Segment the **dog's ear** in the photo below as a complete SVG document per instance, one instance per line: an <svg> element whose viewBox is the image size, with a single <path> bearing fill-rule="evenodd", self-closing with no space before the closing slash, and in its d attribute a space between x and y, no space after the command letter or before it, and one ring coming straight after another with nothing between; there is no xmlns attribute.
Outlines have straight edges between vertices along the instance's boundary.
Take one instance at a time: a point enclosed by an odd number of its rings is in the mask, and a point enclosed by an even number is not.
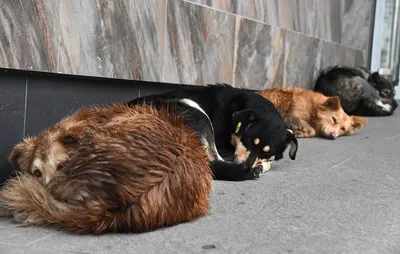
<svg viewBox="0 0 400 254"><path fill-rule="evenodd" d="M325 110L327 109L336 110L340 109L341 106L339 97L337 96L331 96L333 97L328 97L328 99L321 105L321 109Z"/></svg>
<svg viewBox="0 0 400 254"><path fill-rule="evenodd" d="M287 129L287 135L286 133L287 138L287 142L290 147L289 153L289 157L293 160L295 160L298 148L298 144L297 139L294 134L294 133L291 129Z"/></svg>
<svg viewBox="0 0 400 254"><path fill-rule="evenodd" d="M258 120L258 117L255 111L251 110L240 110L242 111L237 111L233 113L232 117L233 123L235 129L234 131L236 135L241 135L248 126Z"/></svg>
<svg viewBox="0 0 400 254"><path fill-rule="evenodd" d="M360 129L362 128L367 124L368 120L366 118L358 116L351 116L352 124L353 133L355 131L361 130Z"/></svg>
<svg viewBox="0 0 400 254"><path fill-rule="evenodd" d="M373 72L368 78L368 82L370 82L374 83L380 80L381 76L380 76L379 72Z"/></svg>
<svg viewBox="0 0 400 254"><path fill-rule="evenodd" d="M29 169L23 167L23 161L24 157L30 153L34 153L33 152L37 138L35 137L28 137L23 140L23 142L17 144L11 151L8 157L8 161L9 165L11 165L14 170L23 171L27 170Z"/></svg>

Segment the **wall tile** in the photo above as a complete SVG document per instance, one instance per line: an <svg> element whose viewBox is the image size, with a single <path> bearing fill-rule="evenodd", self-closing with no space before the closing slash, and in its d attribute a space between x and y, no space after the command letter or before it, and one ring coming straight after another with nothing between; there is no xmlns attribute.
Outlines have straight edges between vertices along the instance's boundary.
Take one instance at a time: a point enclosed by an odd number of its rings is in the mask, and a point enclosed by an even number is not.
<svg viewBox="0 0 400 254"><path fill-rule="evenodd" d="M164 57L163 82L174 82L192 84L202 84L220 82L232 83L232 79L235 26L235 16L217 11L190 3L182 1L168 0L167 28L167 37Z"/></svg>
<svg viewBox="0 0 400 254"><path fill-rule="evenodd" d="M81 1L63 1L61 7L61 30L60 53L59 71L63 73L105 77L157 81L161 80L161 68L163 52L165 26L166 0L128 1L130 0L112 1L101 0L95 1L83 0Z"/></svg>
<svg viewBox="0 0 400 254"><path fill-rule="evenodd" d="M314 16L315 26L311 35L315 36L315 37L339 43L341 42L343 16L344 4L344 0L327 1L323 1L315 0Z"/></svg>
<svg viewBox="0 0 400 254"><path fill-rule="evenodd" d="M344 0L344 8L343 19L341 33L341 43L347 46L353 47L358 49L367 50L369 46L370 34L370 30L372 14L372 8L373 0Z"/></svg>
<svg viewBox="0 0 400 254"><path fill-rule="evenodd" d="M314 78L319 69L319 65L321 41L317 39L293 32L285 31L285 58L284 62L285 66L283 80L284 86L309 88L313 86Z"/></svg>
<svg viewBox="0 0 400 254"><path fill-rule="evenodd" d="M338 64L341 65L349 66L353 66L355 65L356 55L356 50L353 49L345 46L339 45L337 50L338 58Z"/></svg>
<svg viewBox="0 0 400 254"><path fill-rule="evenodd" d="M335 65L339 63L338 56L339 58L338 53L339 45L335 43L324 41L323 40L321 44L320 45L319 66L318 64L320 70L327 68L327 67Z"/></svg>
<svg viewBox="0 0 400 254"><path fill-rule="evenodd" d="M267 25L242 18L239 18L239 24L237 40L238 45L235 47L237 51L236 54L234 85L237 87L257 89L264 89L274 87L281 87L283 82L282 78L284 70L284 34L281 29L272 27Z"/></svg>
<svg viewBox="0 0 400 254"><path fill-rule="evenodd" d="M279 0L279 8L280 26L289 30L294 31L300 32L305 34L312 35L314 30L315 22L314 18L315 6L315 1L319 0Z"/></svg>
<svg viewBox="0 0 400 254"><path fill-rule="evenodd" d="M367 67L367 56L366 51L358 50L356 50L355 55L355 65L358 66L362 66Z"/></svg>
<svg viewBox="0 0 400 254"><path fill-rule="evenodd" d="M59 26L60 0L31 0L19 1L9 0L0 2L0 67L55 72L57 65L57 57L59 30Z"/></svg>
<svg viewBox="0 0 400 254"><path fill-rule="evenodd" d="M26 78L23 76L13 76L9 75L2 70L0 70L0 96L1 100L0 105L0 158L0 185L4 182L13 171L11 167L8 164L7 157L14 145L22 140L24 127L25 96L26 86Z"/></svg>

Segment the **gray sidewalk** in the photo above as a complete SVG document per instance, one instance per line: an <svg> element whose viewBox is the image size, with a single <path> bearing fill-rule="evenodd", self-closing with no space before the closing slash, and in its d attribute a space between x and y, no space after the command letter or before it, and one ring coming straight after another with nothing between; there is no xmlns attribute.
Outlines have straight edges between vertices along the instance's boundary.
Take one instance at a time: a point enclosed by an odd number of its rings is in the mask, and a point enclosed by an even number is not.
<svg viewBox="0 0 400 254"><path fill-rule="evenodd" d="M76 236L60 232L35 228L17 227L5 219L0 219L0 253L201 253L335 253L339 252L352 253L400 253L400 111L393 116L382 118L370 118L366 127L353 136L341 137L334 141L315 138L299 140L299 149L296 161L291 161L286 153L285 159L273 165L273 169L258 180L237 183L233 182L215 182L212 198L212 214L197 221L140 235L126 234L95 236Z"/></svg>

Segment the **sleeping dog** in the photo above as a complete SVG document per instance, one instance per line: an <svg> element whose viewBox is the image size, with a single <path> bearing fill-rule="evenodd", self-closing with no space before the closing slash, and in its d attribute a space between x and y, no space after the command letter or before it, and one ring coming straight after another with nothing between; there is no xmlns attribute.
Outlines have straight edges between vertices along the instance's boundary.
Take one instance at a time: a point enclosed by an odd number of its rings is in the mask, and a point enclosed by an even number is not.
<svg viewBox="0 0 400 254"><path fill-rule="evenodd" d="M249 90L234 88L226 84L217 84L200 87L180 85L177 89L170 92L142 97L130 101L127 105L134 105L142 103L148 103L157 106L168 104L178 105L181 110L186 112L184 117L186 124L201 134L202 144L210 149L211 165L215 178L221 180L243 180L257 178L269 169L272 161L281 159L286 148L290 145L289 157L294 160L298 149L297 140L293 134L293 131L287 128L281 116L272 103L261 96Z"/></svg>

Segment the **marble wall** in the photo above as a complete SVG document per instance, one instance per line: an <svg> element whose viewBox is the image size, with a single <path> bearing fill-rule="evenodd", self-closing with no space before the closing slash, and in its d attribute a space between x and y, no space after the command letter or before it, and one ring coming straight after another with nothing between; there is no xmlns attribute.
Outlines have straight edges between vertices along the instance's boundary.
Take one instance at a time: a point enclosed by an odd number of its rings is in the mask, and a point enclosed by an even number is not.
<svg viewBox="0 0 400 254"><path fill-rule="evenodd" d="M195 84L226 82L236 86L256 89L287 86L311 87L320 69L333 64L367 65L373 0L176 0L27 0L23 1L1 0L0 5L0 67L101 77Z"/></svg>

